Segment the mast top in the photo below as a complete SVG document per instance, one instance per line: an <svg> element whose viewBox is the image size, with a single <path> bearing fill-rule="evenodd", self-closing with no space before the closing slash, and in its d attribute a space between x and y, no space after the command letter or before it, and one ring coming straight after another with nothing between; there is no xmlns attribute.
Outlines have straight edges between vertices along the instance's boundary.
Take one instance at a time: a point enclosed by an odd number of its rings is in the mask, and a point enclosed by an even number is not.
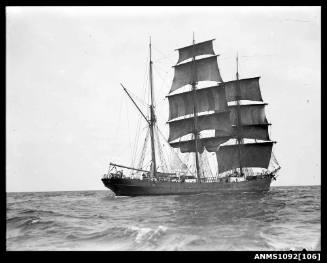
<svg viewBox="0 0 327 263"><path fill-rule="evenodd" d="M198 42L196 45L204 44L205 43L214 41L216 39L209 39L211 40L207 40L202 42ZM179 48L175 49L175 51L177 51L183 49L189 48L193 46L193 44Z"/></svg>
<svg viewBox="0 0 327 263"><path fill-rule="evenodd" d="M149 48L150 60L150 64L152 64L152 56L151 45L152 47L151 40L151 35L149 38Z"/></svg>
<svg viewBox="0 0 327 263"><path fill-rule="evenodd" d="M238 53L237 51L236 60L236 77L238 81L239 77L239 66L238 63L239 65L238 58Z"/></svg>

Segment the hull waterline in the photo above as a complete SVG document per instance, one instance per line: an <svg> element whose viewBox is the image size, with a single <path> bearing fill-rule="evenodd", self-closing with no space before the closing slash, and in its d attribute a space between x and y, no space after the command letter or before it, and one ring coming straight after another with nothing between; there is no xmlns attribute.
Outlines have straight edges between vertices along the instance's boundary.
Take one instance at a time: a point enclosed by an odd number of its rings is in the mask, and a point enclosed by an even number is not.
<svg viewBox="0 0 327 263"><path fill-rule="evenodd" d="M103 178L102 181L106 187L112 191L118 196L130 196L163 195L181 195L205 193L225 193L238 191L245 192L256 192L269 191L272 178L269 177L259 179L239 182L214 182L208 183L204 182L200 183L160 182L137 180L133 179L111 178Z"/></svg>

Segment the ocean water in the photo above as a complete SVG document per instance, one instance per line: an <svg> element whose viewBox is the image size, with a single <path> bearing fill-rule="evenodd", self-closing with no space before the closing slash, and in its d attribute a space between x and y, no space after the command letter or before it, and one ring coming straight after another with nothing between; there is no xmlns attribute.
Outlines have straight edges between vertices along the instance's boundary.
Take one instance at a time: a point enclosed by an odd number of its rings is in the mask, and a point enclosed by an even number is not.
<svg viewBox="0 0 327 263"><path fill-rule="evenodd" d="M307 186L303 187L272 187L268 193L245 193L224 195L218 194L203 194L183 196L128 197L115 197L110 190L98 191L48 192L20 193L7 193L7 209L6 242L7 250L153 250L303 250L320 250L321 229L320 198L321 186Z"/></svg>

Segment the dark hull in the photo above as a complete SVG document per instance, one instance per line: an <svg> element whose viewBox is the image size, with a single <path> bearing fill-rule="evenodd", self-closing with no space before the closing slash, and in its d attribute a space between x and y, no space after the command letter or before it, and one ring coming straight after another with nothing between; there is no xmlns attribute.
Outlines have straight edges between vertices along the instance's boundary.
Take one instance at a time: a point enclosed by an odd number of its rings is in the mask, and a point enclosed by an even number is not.
<svg viewBox="0 0 327 263"><path fill-rule="evenodd" d="M272 177L263 177L265 178L248 181L236 182L231 182L191 183L169 182L158 182L139 180L115 178L103 178L102 181L106 187L113 191L118 196L135 196L158 195L183 195L187 194L210 193L225 193L237 191L248 192L252 192L269 191Z"/></svg>

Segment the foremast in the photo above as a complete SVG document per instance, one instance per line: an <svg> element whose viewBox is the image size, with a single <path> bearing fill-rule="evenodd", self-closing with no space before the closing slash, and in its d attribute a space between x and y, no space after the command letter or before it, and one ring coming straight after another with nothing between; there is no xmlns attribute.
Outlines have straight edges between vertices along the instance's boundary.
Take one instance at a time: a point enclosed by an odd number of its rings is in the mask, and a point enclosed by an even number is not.
<svg viewBox="0 0 327 263"><path fill-rule="evenodd" d="M152 59L151 42L151 38L150 36L149 51L149 74L150 88L150 92L151 102L149 107L150 109L150 123L149 123L151 142L151 176L156 177L157 175L156 161L155 150L155 146L154 139L155 141L154 134L154 126L156 122L156 119L154 111L154 103L153 84L153 80L152 63Z"/></svg>
<svg viewBox="0 0 327 263"><path fill-rule="evenodd" d="M155 146L155 134L154 130L156 122L156 118L154 110L154 103L153 84L152 57L151 42L151 38L150 36L149 49L149 73L150 95L150 99L151 99L149 107L150 113L150 118L148 119L134 100L125 87L121 84L121 85L126 93L138 110L149 126L151 142L151 159L150 176L153 177L157 177L157 167L156 163Z"/></svg>

